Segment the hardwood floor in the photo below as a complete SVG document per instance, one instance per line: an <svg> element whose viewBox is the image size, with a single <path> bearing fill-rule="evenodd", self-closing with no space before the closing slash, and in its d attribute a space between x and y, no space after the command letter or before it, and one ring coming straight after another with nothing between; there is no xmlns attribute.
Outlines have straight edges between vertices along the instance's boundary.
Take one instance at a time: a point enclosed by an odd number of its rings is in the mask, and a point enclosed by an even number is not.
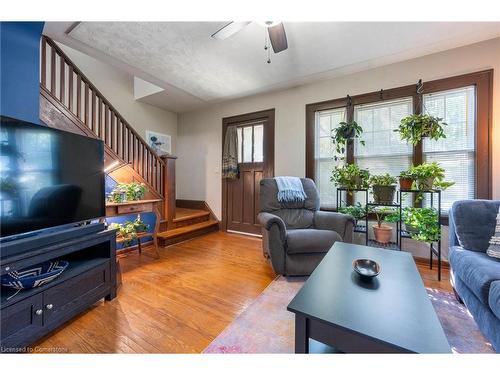
<svg viewBox="0 0 500 375"><path fill-rule="evenodd" d="M51 352L55 347L73 353L104 353L127 352L150 353L199 353L260 294L276 276L262 255L260 239L234 234L216 232L160 250L160 259L154 258L153 252L146 250L140 255L134 252L120 258L123 280L123 284L118 293L118 297L110 302L99 302L86 312L77 317L37 344L45 352ZM435 270L429 271L426 265L418 264L425 286L450 290L447 269L443 273L443 281L438 282Z"/></svg>

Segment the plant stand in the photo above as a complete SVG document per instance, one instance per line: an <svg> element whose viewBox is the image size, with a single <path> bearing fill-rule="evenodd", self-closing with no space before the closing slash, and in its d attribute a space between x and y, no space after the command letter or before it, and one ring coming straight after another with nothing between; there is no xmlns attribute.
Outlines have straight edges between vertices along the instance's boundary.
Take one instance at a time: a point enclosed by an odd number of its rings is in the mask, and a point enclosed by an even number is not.
<svg viewBox="0 0 500 375"><path fill-rule="evenodd" d="M364 192L366 205L365 225L356 225L354 232L365 234L365 244L370 246L399 251L403 251L402 240L405 238L410 239L412 234L403 229L402 220L402 211L404 207L403 198L403 194L407 193L422 194L428 194L430 198L430 205L433 209L437 204L438 218L438 224L440 229L442 224L441 205L441 190L412 190L400 189L397 193L397 201L392 204L380 204L369 202L369 194L368 189L355 189L337 188L336 197L336 203L337 211L342 205L342 192ZM400 220L396 224L396 243L392 242L385 245L380 244L375 241L369 239L368 220L369 222L368 207L392 207L398 209ZM430 269L433 269L433 257L436 256L438 263L438 280L441 281L442 267L442 260L441 237L438 241L429 244L429 251L430 255L429 264Z"/></svg>

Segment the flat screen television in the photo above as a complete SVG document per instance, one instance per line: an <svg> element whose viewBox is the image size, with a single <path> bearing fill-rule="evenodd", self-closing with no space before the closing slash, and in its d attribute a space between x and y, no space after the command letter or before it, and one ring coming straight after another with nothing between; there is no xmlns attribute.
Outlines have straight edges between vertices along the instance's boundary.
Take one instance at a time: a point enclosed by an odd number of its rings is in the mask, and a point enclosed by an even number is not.
<svg viewBox="0 0 500 375"><path fill-rule="evenodd" d="M18 120L0 115L0 222L1 226L0 231L1 242L8 241L51 228L74 224L105 216L104 167L104 146L102 141L68 132Z"/></svg>

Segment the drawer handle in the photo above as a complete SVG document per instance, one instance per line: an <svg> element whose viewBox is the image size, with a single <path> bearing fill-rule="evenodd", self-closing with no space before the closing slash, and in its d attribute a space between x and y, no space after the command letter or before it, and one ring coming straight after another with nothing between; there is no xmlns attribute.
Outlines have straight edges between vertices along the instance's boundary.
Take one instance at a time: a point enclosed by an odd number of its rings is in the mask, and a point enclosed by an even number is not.
<svg viewBox="0 0 500 375"><path fill-rule="evenodd" d="M46 307L46 309L51 310L53 308L53 304L47 304Z"/></svg>
<svg viewBox="0 0 500 375"><path fill-rule="evenodd" d="M43 314L43 310L41 309L39 309L35 311L35 314L39 316Z"/></svg>

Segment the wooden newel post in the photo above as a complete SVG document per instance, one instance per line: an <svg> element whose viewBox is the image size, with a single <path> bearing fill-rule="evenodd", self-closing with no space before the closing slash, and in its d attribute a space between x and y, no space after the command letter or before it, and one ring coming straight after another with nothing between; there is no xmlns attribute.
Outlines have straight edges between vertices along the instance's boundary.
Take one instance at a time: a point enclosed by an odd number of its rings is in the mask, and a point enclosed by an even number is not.
<svg viewBox="0 0 500 375"><path fill-rule="evenodd" d="M175 176L175 162L178 157L172 156L162 156L162 158L165 163L165 170L163 175L164 181L163 180L164 188L164 198L163 207L164 217L167 222L167 229L173 229L173 221L175 217L176 199L176 192L175 185L176 187Z"/></svg>

